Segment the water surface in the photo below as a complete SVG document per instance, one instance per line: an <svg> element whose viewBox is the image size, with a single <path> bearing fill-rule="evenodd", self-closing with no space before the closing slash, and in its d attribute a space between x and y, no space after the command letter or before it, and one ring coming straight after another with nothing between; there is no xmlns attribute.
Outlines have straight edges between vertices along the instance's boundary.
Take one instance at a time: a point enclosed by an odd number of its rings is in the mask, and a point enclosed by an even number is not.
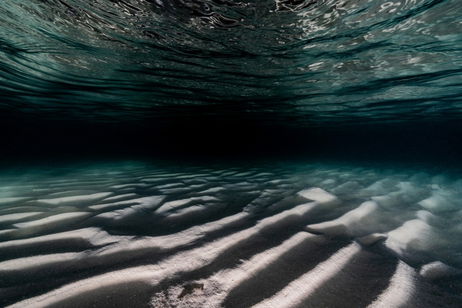
<svg viewBox="0 0 462 308"><path fill-rule="evenodd" d="M0 5L0 306L22 307L458 307L462 305L461 187L462 127L462 9L457 0L304 0L29 0L3 0Z"/></svg>

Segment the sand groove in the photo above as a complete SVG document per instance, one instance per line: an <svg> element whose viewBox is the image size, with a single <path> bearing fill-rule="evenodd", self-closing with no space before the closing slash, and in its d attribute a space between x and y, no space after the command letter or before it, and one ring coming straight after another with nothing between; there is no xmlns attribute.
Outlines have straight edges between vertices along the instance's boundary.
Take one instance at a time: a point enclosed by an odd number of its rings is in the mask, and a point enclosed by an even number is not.
<svg viewBox="0 0 462 308"><path fill-rule="evenodd" d="M400 174L383 178L373 170L358 170L325 169L315 166L291 173L275 168L269 172L263 169L196 169L192 172L128 168L114 173L109 180L104 169L52 177L15 186L1 204L0 235L0 305L14 307L250 307L432 307L438 302L447 307L458 307L462 303L460 295L439 286L446 277L458 281L462 262L456 252L459 246L447 237L462 231L457 219L462 215L457 209L449 212L458 197L458 183L445 182L428 176Z"/></svg>

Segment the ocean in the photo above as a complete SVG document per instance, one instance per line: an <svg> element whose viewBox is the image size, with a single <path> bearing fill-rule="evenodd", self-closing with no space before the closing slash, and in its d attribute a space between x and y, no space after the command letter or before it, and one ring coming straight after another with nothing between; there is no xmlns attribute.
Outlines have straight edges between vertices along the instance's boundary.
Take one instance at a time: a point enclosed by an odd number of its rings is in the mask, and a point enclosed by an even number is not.
<svg viewBox="0 0 462 308"><path fill-rule="evenodd" d="M457 0L188 0L3 0L0 5L0 307L278 307L462 307L462 184L462 9Z"/></svg>

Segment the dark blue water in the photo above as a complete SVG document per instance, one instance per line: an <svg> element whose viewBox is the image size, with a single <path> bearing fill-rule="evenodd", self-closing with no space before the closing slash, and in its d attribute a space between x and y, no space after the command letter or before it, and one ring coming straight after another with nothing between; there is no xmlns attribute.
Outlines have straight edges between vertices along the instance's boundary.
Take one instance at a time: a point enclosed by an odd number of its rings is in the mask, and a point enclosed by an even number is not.
<svg viewBox="0 0 462 308"><path fill-rule="evenodd" d="M295 307L462 307L462 247L458 240L462 235L462 5L456 0L86 0L4 0L0 2L0 306L31 307Z"/></svg>

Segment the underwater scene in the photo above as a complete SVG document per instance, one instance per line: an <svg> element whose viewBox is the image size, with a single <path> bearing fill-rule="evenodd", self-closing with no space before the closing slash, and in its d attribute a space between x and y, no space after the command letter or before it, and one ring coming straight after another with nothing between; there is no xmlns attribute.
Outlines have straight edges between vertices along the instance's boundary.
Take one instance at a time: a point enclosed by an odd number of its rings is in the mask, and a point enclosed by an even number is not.
<svg viewBox="0 0 462 308"><path fill-rule="evenodd" d="M0 307L197 308L247 308L462 307L462 4L454 0L2 0L0 10Z"/></svg>

